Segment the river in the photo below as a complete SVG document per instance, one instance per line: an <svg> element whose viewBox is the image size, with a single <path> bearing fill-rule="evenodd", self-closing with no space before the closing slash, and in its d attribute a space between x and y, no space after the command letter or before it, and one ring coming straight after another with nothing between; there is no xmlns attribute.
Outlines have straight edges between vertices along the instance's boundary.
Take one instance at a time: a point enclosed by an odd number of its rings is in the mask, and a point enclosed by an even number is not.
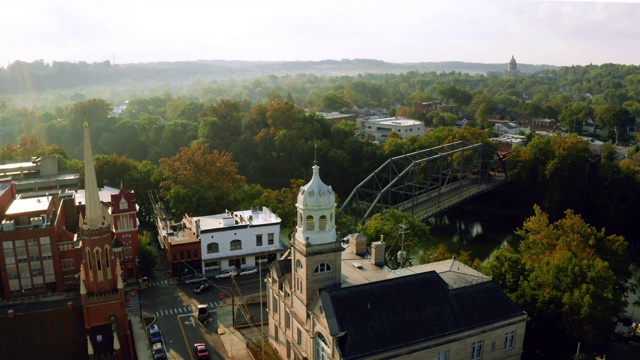
<svg viewBox="0 0 640 360"><path fill-rule="evenodd" d="M517 237L513 234L517 228L522 226L525 218L521 216L498 214L491 212L479 210L483 207L474 199L443 213L425 220L426 224L430 226L433 239L429 247L436 246L442 243L446 244L450 252L456 253L462 250L471 251L471 258L478 258L483 262L489 259L493 252L508 242L513 246L517 246ZM415 264L419 264L418 260L422 251L411 256Z"/></svg>

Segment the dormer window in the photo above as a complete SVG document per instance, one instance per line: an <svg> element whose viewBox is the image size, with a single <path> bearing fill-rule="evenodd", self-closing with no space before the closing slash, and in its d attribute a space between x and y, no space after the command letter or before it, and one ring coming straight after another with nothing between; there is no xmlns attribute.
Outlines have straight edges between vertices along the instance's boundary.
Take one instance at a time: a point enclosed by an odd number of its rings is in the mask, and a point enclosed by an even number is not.
<svg viewBox="0 0 640 360"><path fill-rule="evenodd" d="M331 272L331 266L327 263L321 263L315 268L314 273L317 274Z"/></svg>

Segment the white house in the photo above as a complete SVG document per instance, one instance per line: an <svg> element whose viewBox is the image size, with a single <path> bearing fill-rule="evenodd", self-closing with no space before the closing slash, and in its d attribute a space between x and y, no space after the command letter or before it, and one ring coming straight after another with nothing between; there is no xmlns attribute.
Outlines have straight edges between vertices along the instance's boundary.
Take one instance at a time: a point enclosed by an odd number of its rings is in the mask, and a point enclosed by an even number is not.
<svg viewBox="0 0 640 360"><path fill-rule="evenodd" d="M396 117L392 118L370 119L361 121L362 128L365 132L374 136L376 140L381 142L385 141L388 136L391 132L397 133L402 139L406 139L407 137L412 135L421 136L425 134L425 126L422 121L407 119L400 117Z"/></svg>
<svg viewBox="0 0 640 360"><path fill-rule="evenodd" d="M526 133L530 132L530 131L529 127L521 126L518 125L514 123L508 122L503 122L499 123L496 123L493 128L494 131L501 134L513 134L513 135L517 134L522 131L522 132Z"/></svg>
<svg viewBox="0 0 640 360"><path fill-rule="evenodd" d="M200 243L202 258L202 271L208 275L227 269L240 269L259 265L258 259L265 259L270 262L280 256L286 248L280 241L280 227L281 219L274 213L264 206L261 211L256 207L250 210L233 212L227 211L221 214L197 217L191 217L191 227L200 239Z"/></svg>

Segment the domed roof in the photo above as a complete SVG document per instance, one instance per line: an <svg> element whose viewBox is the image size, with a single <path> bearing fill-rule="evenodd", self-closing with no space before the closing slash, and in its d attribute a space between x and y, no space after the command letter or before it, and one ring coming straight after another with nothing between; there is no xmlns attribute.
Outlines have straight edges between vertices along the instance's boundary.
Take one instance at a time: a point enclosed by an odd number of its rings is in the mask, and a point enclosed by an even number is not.
<svg viewBox="0 0 640 360"><path fill-rule="evenodd" d="M312 167L313 171L313 175L310 181L300 189L297 199L297 206L305 209L331 208L335 207L335 196L331 186L324 184L319 175L319 166L315 165Z"/></svg>
<svg viewBox="0 0 640 360"><path fill-rule="evenodd" d="M517 68L517 63L513 55L508 65L508 70L516 70Z"/></svg>

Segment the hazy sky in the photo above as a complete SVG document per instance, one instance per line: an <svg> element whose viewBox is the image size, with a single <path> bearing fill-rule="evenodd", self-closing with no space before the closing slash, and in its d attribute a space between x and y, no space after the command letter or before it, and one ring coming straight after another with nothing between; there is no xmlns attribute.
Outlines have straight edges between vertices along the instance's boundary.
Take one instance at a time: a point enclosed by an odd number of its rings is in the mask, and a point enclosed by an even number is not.
<svg viewBox="0 0 640 360"><path fill-rule="evenodd" d="M210 59L237 60L310 60L367 58L393 62L458 61L492 63L507 63L513 54L519 63L563 65L579 65L608 63L640 64L640 5L638 1L622 2L499 0L295 0L9 0L0 5L0 67L16 61L77 61L98 62L107 60L124 63Z"/></svg>

